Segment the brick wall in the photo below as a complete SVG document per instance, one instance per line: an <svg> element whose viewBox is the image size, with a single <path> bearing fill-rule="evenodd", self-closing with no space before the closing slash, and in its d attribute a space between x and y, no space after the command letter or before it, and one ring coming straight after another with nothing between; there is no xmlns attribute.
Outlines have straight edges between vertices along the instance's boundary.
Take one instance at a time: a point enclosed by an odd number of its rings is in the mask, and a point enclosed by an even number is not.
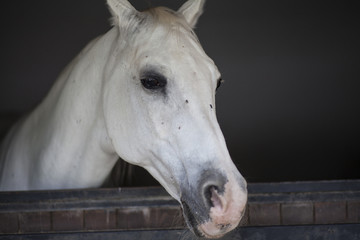
<svg viewBox="0 0 360 240"><path fill-rule="evenodd" d="M59 191L22 192L6 192L0 193L0 234L48 233L57 232L84 232L118 230L145 230L168 229L183 229L185 226L179 205L162 188L130 188L128 189L106 189ZM265 184L249 184L249 201L247 211L242 225L251 226L271 226L351 223L360 224L360 181L338 181L334 182L281 183Z"/></svg>

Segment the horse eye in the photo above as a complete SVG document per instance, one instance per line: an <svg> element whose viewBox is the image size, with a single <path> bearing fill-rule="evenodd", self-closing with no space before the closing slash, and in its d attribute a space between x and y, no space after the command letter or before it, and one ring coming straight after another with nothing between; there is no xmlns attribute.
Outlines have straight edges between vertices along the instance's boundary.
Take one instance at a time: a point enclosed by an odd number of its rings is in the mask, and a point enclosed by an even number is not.
<svg viewBox="0 0 360 240"><path fill-rule="evenodd" d="M163 76L155 75L148 75L150 76L146 76L142 78L141 77L141 82L143 86L147 89L153 90L160 89L165 87L167 82L165 78Z"/></svg>
<svg viewBox="0 0 360 240"><path fill-rule="evenodd" d="M218 78L220 79L218 80L216 90L218 90L218 89L224 81L222 78Z"/></svg>

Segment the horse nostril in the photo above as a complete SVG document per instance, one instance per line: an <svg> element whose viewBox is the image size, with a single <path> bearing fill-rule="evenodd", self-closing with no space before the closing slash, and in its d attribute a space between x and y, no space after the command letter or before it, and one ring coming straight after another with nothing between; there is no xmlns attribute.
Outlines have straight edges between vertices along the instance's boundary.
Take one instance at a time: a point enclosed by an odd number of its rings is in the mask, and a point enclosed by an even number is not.
<svg viewBox="0 0 360 240"><path fill-rule="evenodd" d="M222 204L226 204L222 201L224 200L223 196L225 191L225 185L228 181L228 180L225 175L222 174L222 173L212 169L203 172L200 177L198 185L199 189L199 192L203 199L203 203L207 209L207 211L214 207L220 210L223 208Z"/></svg>
<svg viewBox="0 0 360 240"><path fill-rule="evenodd" d="M210 189L215 188L216 188L216 187L212 185L212 186L205 187L204 192L204 194L205 200L208 206L213 207L212 201L211 200L212 190Z"/></svg>
<svg viewBox="0 0 360 240"><path fill-rule="evenodd" d="M211 186L206 187L204 193L205 199L207 203L207 205L211 208L222 208L222 203L220 198L219 195L218 191L219 191L218 187L214 185L209 185Z"/></svg>

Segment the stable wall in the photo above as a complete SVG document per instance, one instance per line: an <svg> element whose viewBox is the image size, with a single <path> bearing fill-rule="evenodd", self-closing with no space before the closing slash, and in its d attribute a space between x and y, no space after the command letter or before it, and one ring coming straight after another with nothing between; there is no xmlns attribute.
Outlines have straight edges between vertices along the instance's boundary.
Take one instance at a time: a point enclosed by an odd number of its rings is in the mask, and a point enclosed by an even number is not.
<svg viewBox="0 0 360 240"><path fill-rule="evenodd" d="M202 44L209 56L214 59L222 73L225 83L217 92L217 115L233 159L244 176L251 182L300 180L359 179L360 113L360 78L359 15L354 1L280 1L254 0L250 1L208 0L204 12L196 29ZM42 0L24 1L6 1L2 3L0 50L0 132L4 132L13 121L33 108L46 94L60 72L73 57L92 39L109 29L109 15L104 0L74 0L51 1ZM164 5L177 9L185 0L133 0L133 4L140 10L152 5Z"/></svg>

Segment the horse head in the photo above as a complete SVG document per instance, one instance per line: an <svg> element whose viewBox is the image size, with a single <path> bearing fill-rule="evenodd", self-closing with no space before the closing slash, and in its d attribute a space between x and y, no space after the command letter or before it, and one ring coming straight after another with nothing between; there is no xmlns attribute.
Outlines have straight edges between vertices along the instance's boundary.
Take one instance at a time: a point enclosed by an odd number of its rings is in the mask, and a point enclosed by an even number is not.
<svg viewBox="0 0 360 240"><path fill-rule="evenodd" d="M106 68L103 105L107 131L115 150L121 158L130 163L141 166L148 170L181 205L187 223L196 235L211 238L220 237L237 226L243 215L247 199L246 182L237 169L231 159L224 138L217 121L215 109L215 92L221 81L221 76L213 61L206 55L193 30L203 9L204 0L189 0L177 11L160 7L141 12L137 11L127 0L108 0L108 4L113 16L112 22L117 31L116 43L112 47L112 52Z"/></svg>

